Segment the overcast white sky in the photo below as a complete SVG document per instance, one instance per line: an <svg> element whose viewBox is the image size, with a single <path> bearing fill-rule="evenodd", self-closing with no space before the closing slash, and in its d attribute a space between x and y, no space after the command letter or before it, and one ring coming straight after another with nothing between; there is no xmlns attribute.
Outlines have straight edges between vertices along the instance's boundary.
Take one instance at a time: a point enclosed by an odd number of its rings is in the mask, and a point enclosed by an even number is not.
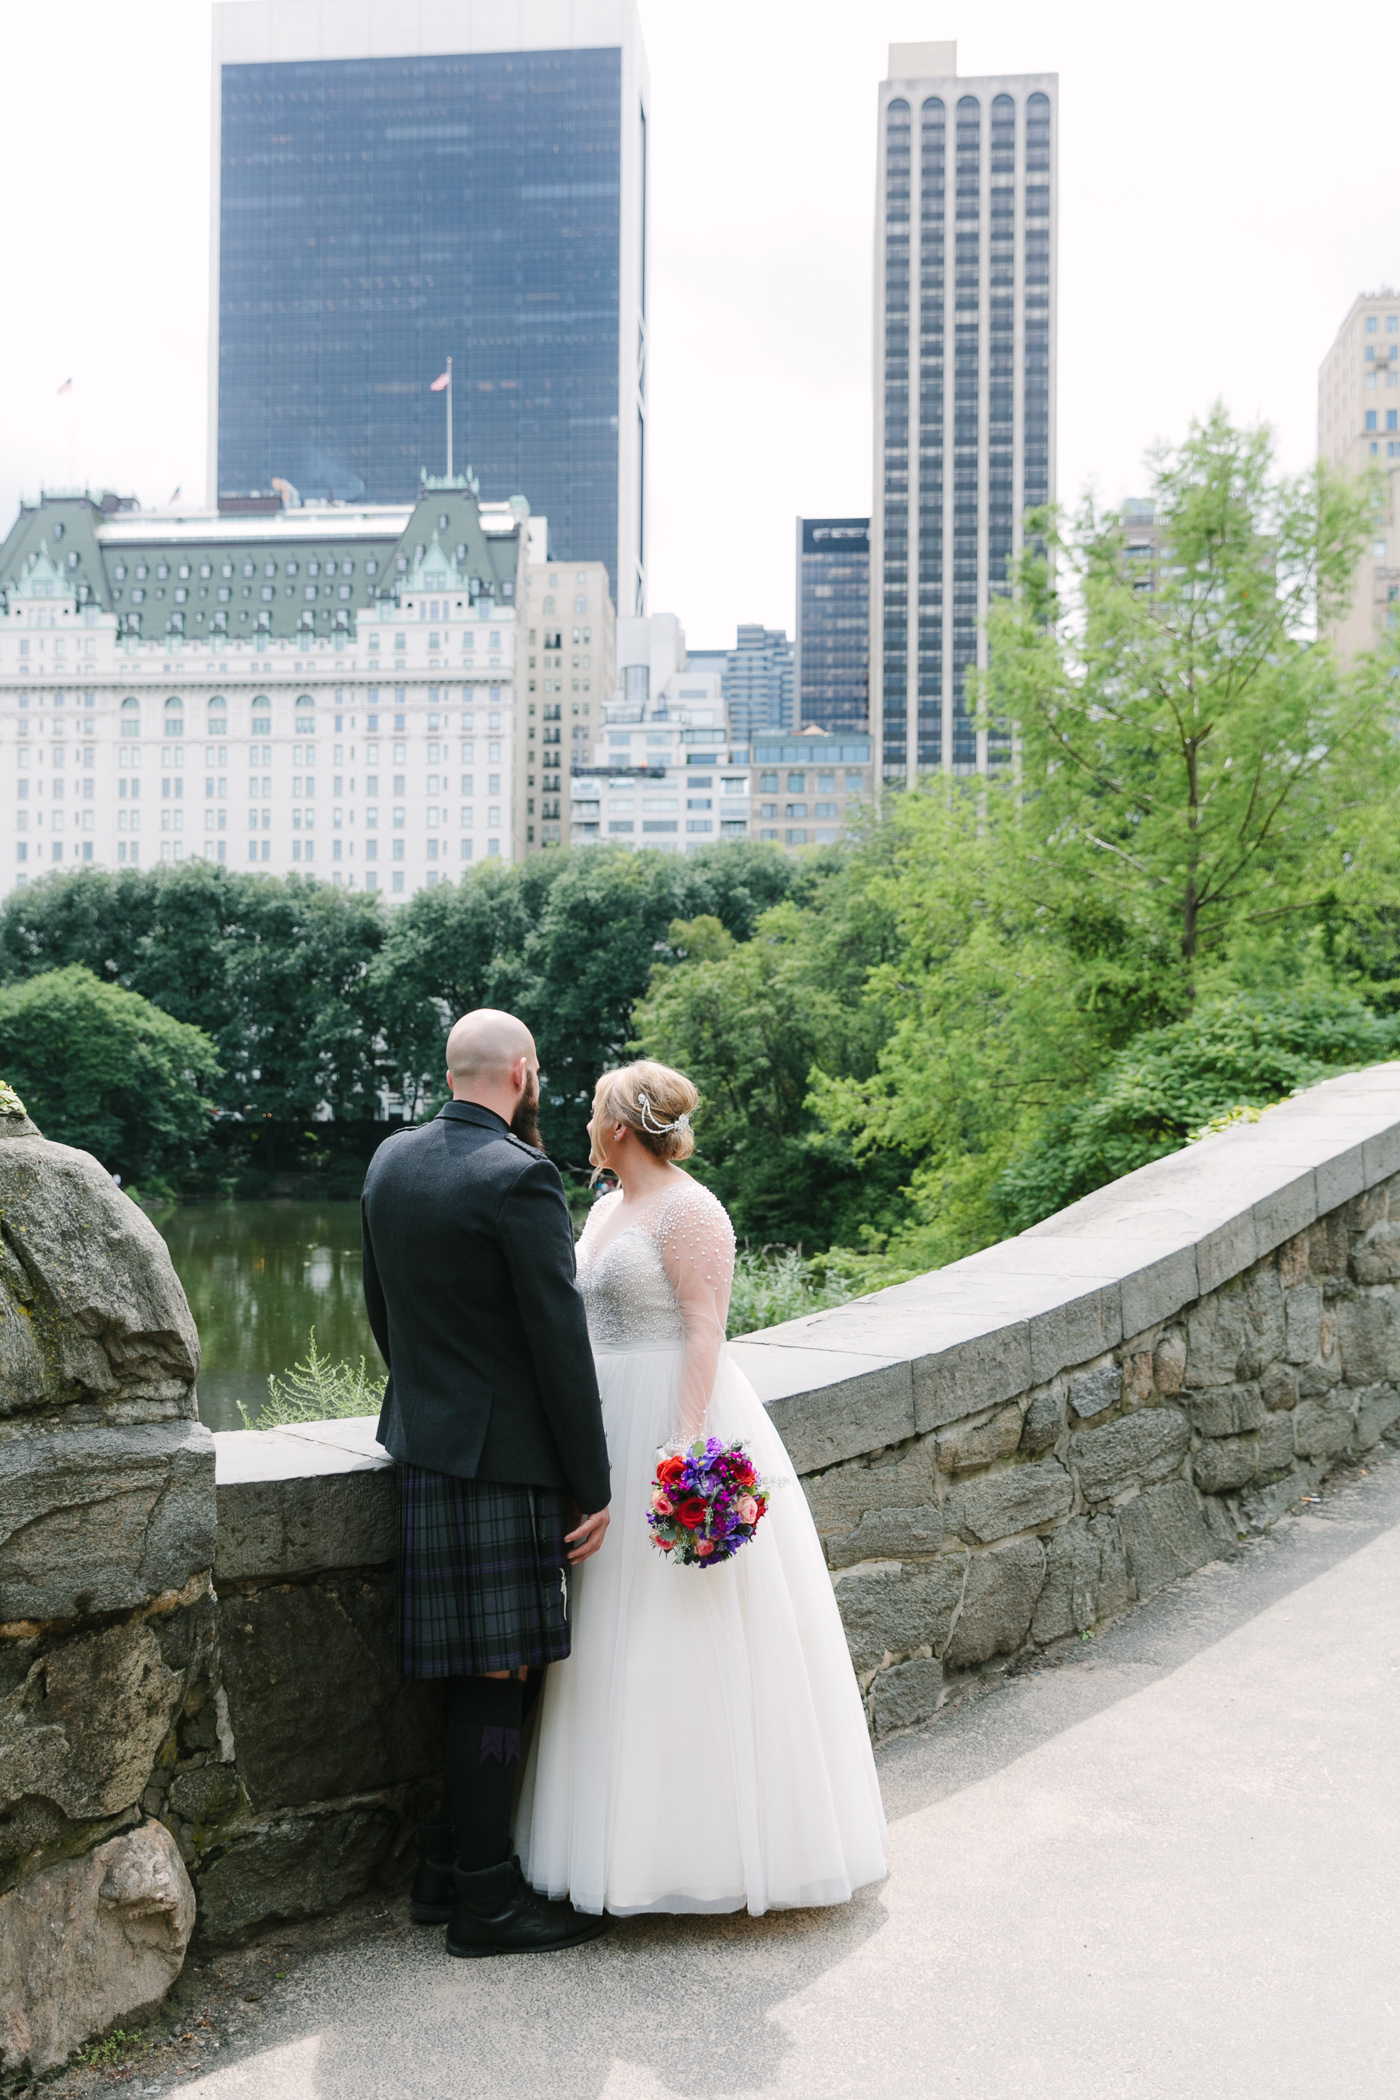
<svg viewBox="0 0 1400 2100"><path fill-rule="evenodd" d="M1316 367L1356 292L1400 281L1400 200L1393 96L1400 51L1400 9L1356 0L1339 15L1289 0L1179 0L1170 10L1089 0L1000 0L996 10L902 0L640 0L653 80L651 607L679 612L693 646L727 643L741 619L792 626L794 516L867 512L870 502L870 305L875 96L890 40L958 38L960 72L1055 69L1060 76L1059 496L1072 501L1091 478L1107 501L1143 487L1142 452L1221 395L1236 414L1274 423L1285 463L1301 467L1314 449ZM209 11L205 0L0 0L0 193L6 201L0 286L0 535L21 493L77 477L161 504L177 486L204 495L208 209Z"/></svg>

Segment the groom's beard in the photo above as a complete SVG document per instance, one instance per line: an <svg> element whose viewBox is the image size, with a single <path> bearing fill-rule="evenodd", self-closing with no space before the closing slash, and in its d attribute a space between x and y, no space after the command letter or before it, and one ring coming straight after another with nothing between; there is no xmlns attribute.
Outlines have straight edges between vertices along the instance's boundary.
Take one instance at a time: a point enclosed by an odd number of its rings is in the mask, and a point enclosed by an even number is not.
<svg viewBox="0 0 1400 2100"><path fill-rule="evenodd" d="M524 1142L537 1149L543 1150L538 1117L539 1091L537 1078L532 1074L527 1077L526 1089L510 1123L510 1130Z"/></svg>

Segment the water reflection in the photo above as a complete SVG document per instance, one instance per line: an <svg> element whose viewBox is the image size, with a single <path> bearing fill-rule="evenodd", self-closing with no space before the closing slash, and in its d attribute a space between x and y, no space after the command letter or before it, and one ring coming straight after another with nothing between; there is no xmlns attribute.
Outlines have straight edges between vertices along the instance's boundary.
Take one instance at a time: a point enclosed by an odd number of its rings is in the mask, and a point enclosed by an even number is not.
<svg viewBox="0 0 1400 2100"><path fill-rule="evenodd" d="M253 1413L266 1397L268 1373L282 1373L304 1355L311 1326L324 1353L356 1362L363 1354L375 1377L383 1370L365 1315L362 1295L359 1208L356 1202L243 1201L171 1206L151 1213L164 1237L199 1328L203 1357L199 1386L200 1419L214 1429L240 1428L239 1401Z"/></svg>

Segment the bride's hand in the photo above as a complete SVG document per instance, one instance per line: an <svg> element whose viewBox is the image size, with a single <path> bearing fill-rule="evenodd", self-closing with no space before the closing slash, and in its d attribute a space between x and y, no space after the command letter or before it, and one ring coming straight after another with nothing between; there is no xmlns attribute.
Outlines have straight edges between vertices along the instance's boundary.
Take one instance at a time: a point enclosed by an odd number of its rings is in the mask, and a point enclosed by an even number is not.
<svg viewBox="0 0 1400 2100"><path fill-rule="evenodd" d="M609 1510L604 1510L581 1518L578 1528L566 1535L566 1543L575 1548L568 1554L571 1564L578 1564L597 1552L603 1541L609 1522Z"/></svg>

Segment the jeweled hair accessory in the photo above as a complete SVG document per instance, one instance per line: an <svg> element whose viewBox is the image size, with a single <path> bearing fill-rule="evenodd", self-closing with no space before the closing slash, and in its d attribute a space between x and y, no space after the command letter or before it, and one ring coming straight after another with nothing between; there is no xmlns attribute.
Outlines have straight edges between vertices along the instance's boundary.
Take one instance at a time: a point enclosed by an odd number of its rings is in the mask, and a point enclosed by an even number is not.
<svg viewBox="0 0 1400 2100"><path fill-rule="evenodd" d="M639 1091L637 1099L643 1127L649 1134L661 1135L688 1130L690 1126L689 1112L684 1112L672 1122L663 1122L656 1118L649 1096L645 1091Z"/></svg>

